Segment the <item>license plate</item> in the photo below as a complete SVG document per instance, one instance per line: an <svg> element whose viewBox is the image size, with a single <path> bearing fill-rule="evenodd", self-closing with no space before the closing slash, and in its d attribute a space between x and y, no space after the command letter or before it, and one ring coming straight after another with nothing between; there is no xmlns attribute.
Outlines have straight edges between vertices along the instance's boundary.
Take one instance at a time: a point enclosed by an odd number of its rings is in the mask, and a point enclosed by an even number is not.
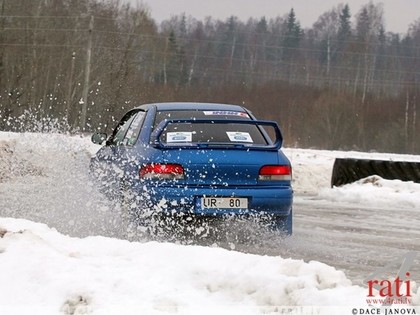
<svg viewBox="0 0 420 315"><path fill-rule="evenodd" d="M224 197L225 198L213 197L204 197L202 198L201 199L201 205L202 209L219 209L217 208L224 209L247 209L248 207L248 199L246 198L236 198L232 197L228 198Z"/></svg>

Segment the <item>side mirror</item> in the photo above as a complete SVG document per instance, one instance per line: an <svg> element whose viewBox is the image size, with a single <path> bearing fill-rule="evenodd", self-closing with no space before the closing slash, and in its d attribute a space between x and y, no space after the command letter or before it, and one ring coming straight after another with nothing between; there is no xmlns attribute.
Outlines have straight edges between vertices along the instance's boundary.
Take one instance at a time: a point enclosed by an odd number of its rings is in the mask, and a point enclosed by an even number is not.
<svg viewBox="0 0 420 315"><path fill-rule="evenodd" d="M107 134L105 133L97 133L99 132L92 134L91 140L94 144L98 144L101 145L107 138Z"/></svg>

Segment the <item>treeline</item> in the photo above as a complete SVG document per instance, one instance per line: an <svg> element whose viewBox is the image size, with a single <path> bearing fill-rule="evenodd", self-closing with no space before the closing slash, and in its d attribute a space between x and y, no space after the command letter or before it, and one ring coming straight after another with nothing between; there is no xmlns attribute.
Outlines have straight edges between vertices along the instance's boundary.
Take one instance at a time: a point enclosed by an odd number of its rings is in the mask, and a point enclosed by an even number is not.
<svg viewBox="0 0 420 315"><path fill-rule="evenodd" d="M71 130L90 132L99 128L109 130L127 109L145 103L163 101L199 101L244 104L260 117L277 120L281 126L288 146L420 153L420 125L417 113L420 75L420 20L413 22L405 35L386 31L382 5L370 2L360 8L352 8L344 4L335 7L321 15L311 29L302 29L298 19L298 11L280 12L278 18L268 19L263 17L240 22L235 16L223 21L208 17L202 21L184 15L176 16L157 25L144 6L134 8L117 0L0 0L0 130L29 130L34 123L38 128L47 129L57 119Z"/></svg>

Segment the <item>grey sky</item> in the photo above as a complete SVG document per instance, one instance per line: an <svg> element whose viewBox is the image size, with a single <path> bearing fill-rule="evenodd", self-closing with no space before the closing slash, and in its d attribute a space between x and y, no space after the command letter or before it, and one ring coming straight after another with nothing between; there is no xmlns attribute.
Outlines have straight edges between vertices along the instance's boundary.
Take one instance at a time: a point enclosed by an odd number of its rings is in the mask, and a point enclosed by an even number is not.
<svg viewBox="0 0 420 315"><path fill-rule="evenodd" d="M348 3L350 7L352 16L358 12L362 5L368 3L369 0L350 0L346 1L332 0L125 0L130 2L134 5L141 3L145 4L150 10L152 18L159 22L170 17L181 13L185 13L198 19L202 19L207 16L211 16L215 18L224 19L232 15L236 16L245 21L250 17L259 18L263 16L267 18L278 16L282 16L288 13L293 6L297 17L303 27L311 27L320 15L329 10L340 3ZM386 31L405 33L408 29L409 25L420 17L420 0L373 0L374 3L384 3Z"/></svg>

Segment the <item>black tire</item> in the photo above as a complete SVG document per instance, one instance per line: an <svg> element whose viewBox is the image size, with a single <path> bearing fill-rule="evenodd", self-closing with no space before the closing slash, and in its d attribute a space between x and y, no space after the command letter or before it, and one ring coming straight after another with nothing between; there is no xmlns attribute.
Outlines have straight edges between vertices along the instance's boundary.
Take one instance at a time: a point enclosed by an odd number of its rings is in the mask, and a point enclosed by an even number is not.
<svg viewBox="0 0 420 315"><path fill-rule="evenodd" d="M289 214L285 216L274 216L274 227L273 225L274 230L286 236L291 236L293 232L293 209L291 209Z"/></svg>
<svg viewBox="0 0 420 315"><path fill-rule="evenodd" d="M136 195L131 192L127 185L123 182L121 182L118 197L118 202L120 214L123 224L124 231L124 235L130 240L137 240L142 239L149 238L150 233L149 228L149 222L147 222L151 219L146 216L144 211L142 211L142 206L138 199L137 201Z"/></svg>

